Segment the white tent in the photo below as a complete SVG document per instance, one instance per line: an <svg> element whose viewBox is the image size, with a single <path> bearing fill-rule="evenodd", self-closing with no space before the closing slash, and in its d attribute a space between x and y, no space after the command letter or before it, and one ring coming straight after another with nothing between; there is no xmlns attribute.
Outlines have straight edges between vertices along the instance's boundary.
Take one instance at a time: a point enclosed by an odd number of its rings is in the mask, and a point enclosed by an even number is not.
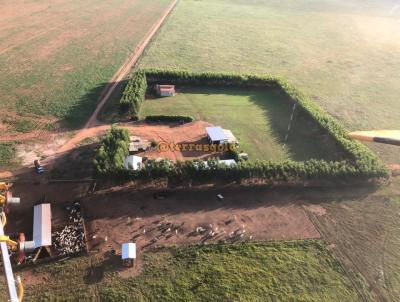
<svg viewBox="0 0 400 302"><path fill-rule="evenodd" d="M137 156L133 155L130 155L126 157L124 163L124 167L128 170L139 170L141 169L142 161L142 157Z"/></svg>
<svg viewBox="0 0 400 302"><path fill-rule="evenodd" d="M122 260L135 259L136 259L136 244L134 243L125 243L123 244L122 245Z"/></svg>

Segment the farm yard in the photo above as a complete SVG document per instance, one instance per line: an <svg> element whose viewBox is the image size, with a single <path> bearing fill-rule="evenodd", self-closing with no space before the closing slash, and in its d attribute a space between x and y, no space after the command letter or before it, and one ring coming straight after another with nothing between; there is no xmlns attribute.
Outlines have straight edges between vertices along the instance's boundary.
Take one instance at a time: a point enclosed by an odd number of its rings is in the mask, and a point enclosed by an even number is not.
<svg viewBox="0 0 400 302"><path fill-rule="evenodd" d="M34 264L13 265L14 275L22 276L26 301L342 301L382 302L397 301L400 294L400 179L393 167L400 167L399 147L367 142L367 148L347 135L348 130L400 129L400 79L397 68L400 64L400 7L397 0L301 0L297 1L237 0L180 0L164 23L174 0L90 0L85 2L73 0L17 0L3 5L0 26L0 108L0 181L10 181L12 194L21 198L21 206L7 214L6 234L14 236L23 230L29 241L32 236L32 207L45 199L52 207L53 247L59 247L57 258L50 255ZM240 143L239 152L209 153L187 150L158 150L160 145L171 144L215 143L206 129L217 125L232 131ZM122 243L135 242L134 267L127 268L122 262ZM63 236L78 227L80 252L71 252L76 244ZM217 155L235 161L233 167L204 161ZM0 282L0 301L8 300L6 282ZM45 171L42 175L31 164L38 158ZM160 29L141 56L142 49L161 23ZM137 169L127 159L140 157ZM82 211L71 217L76 203ZM154 97L163 90L169 97ZM294 118L289 132L288 126L292 113ZM134 149L145 144L149 149ZM158 84L176 85L161 88ZM78 217L76 226L69 224Z"/></svg>
<svg viewBox="0 0 400 302"><path fill-rule="evenodd" d="M396 129L400 127L400 103L398 99L400 92L400 80L398 69L400 62L400 32L398 28L400 13L395 7L397 1L381 1L337 0L315 1L310 0L292 1L231 1L227 0L203 1L184 0L180 2L172 15L141 60L139 66L143 68L153 68L184 69L196 71L234 72L281 75L294 84L315 102L319 104L329 113L344 123L351 130L386 129ZM395 163L400 162L400 154L396 147L368 144L388 162Z"/></svg>
<svg viewBox="0 0 400 302"><path fill-rule="evenodd" d="M202 189L195 191L190 190L162 191L166 199L154 198L160 191L123 188L96 192L93 196L82 197L81 202L87 214L86 219L91 255L74 258L64 261L27 268L17 269L27 283L27 301L51 300L60 295L65 300L87 300L104 301L127 300L138 298L151 301L155 296L167 301L186 300L211 300L222 295L228 299L237 299L262 296L271 301L275 299L289 301L295 297L303 297L308 301L336 301L338 296L347 301L358 301L357 293L344 271L332 256L331 251L318 239L320 235L307 216L301 199L310 194L309 190L288 191L277 189L232 187L223 189ZM111 248L118 248L120 244L133 236L140 247L137 270L128 270L120 265L119 257L108 255ZM15 191L23 193L24 200L31 200L41 191L37 188L28 196L29 188L21 184ZM55 186L46 186L50 198L56 198ZM66 196L56 204L58 208L71 197ZM256 279L261 282L250 282L244 287L243 280ZM216 193L221 193L226 197L221 201L216 198ZM259 242L268 239L284 241ZM212 236L208 235L211 229L217 234ZM75 189L75 195L85 188ZM73 186L69 185L64 188L69 191ZM227 243L214 244L221 240Z"/></svg>
<svg viewBox="0 0 400 302"><path fill-rule="evenodd" d="M141 111L141 116L156 115L178 115L191 116L198 121L205 121L231 130L238 140L240 145L239 149L249 154L249 159L253 161L260 160L282 161L289 159L300 161L313 158L318 159L336 160L342 157L341 151L329 137L314 124L312 120L299 110L295 111L294 120L290 133L287 131L293 107L286 97L277 91L264 89L223 88L203 87L193 87L181 87L175 96L166 98L151 98L146 100ZM321 141L325 143L316 145L314 141ZM287 142L284 138L289 133Z"/></svg>
<svg viewBox="0 0 400 302"><path fill-rule="evenodd" d="M74 1L60 0L58 1L14 1L2 4L2 17L0 21L0 92L1 96L0 105L0 136L18 132L30 132L34 130L54 130L58 127L80 127L94 110L97 100L107 83L129 56L141 42L172 1L167 0L103 1L96 0L84 1Z"/></svg>

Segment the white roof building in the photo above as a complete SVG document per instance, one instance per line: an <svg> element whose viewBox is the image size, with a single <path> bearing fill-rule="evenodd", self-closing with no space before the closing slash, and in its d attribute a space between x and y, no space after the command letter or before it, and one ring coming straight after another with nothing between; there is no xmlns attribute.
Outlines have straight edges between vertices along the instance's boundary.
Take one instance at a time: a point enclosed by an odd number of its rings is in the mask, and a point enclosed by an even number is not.
<svg viewBox="0 0 400 302"><path fill-rule="evenodd" d="M140 170L142 165L142 157L137 156L133 155L130 155L126 157L124 163L124 167L128 170Z"/></svg>
<svg viewBox="0 0 400 302"><path fill-rule="evenodd" d="M122 245L122 260L132 259L136 259L136 244L134 243L125 243L123 244Z"/></svg>
<svg viewBox="0 0 400 302"><path fill-rule="evenodd" d="M34 206L33 232L33 240L35 244L35 247L50 246L52 245L51 230L51 206L48 202L44 204L41 204Z"/></svg>
<svg viewBox="0 0 400 302"><path fill-rule="evenodd" d="M215 126L213 127L206 127L207 137L208 135L209 140L213 143L221 144L226 143L228 142L228 138L225 133L221 126Z"/></svg>
<svg viewBox="0 0 400 302"><path fill-rule="evenodd" d="M236 165L237 164L235 160L233 159L228 159L226 160L220 160L219 159L218 164L222 164L221 163L227 166L227 167L231 167Z"/></svg>

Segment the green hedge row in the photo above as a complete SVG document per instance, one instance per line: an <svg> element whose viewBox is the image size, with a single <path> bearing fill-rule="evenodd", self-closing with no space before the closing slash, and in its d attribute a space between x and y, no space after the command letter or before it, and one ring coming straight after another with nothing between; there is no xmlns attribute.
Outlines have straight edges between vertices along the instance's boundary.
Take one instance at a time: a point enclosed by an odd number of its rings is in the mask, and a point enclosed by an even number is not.
<svg viewBox="0 0 400 302"><path fill-rule="evenodd" d="M272 181L332 180L341 182L349 180L366 180L388 178L389 172L379 158L370 150L359 142L348 137L346 129L336 120L327 114L315 104L282 78L266 75L250 75L215 73L196 73L184 71L164 70L144 70L149 85L161 82L178 85L189 85L251 87L262 87L278 89L287 96L290 101L297 103L298 107L306 113L340 145L347 156L346 160L338 161L310 160L302 162L289 161L278 163L267 161L245 162L239 162L237 166L229 167L217 165L205 167L200 163L189 161L174 164L164 161L150 164L145 170L132 172L125 171L114 176L121 179L167 177L173 179L194 181L199 180L215 180L219 178L226 180L235 180L258 179Z"/></svg>
<svg viewBox="0 0 400 302"><path fill-rule="evenodd" d="M134 120L138 120L139 118L140 108L143 101L144 101L147 88L147 84L146 75L142 72L134 72L130 78L124 90L123 95L120 101L120 107L122 111L129 110L131 118Z"/></svg>
<svg viewBox="0 0 400 302"><path fill-rule="evenodd" d="M305 112L340 145L348 156L347 165L349 165L349 173L356 174L361 174L373 177L387 177L389 173L377 155L364 145L348 137L346 129L336 120L321 109L316 104L312 102L303 94L284 79L270 75L252 75L221 73L198 73L176 70L159 70L151 69L149 70L144 70L148 83L164 82L177 85L201 85L224 86L251 87L263 87L276 88L280 90L293 102L297 103L300 108ZM326 162L320 161L322 166L326 166ZM336 165L332 164L332 169L336 170Z"/></svg>
<svg viewBox="0 0 400 302"><path fill-rule="evenodd" d="M282 182L297 183L307 181L328 181L336 183L348 184L350 182L357 182L386 177L386 174L374 174L373 176L362 173L353 166L349 165L346 161L334 162L329 162L318 160L312 160L301 162L287 161L279 163L268 161L259 161L253 162L243 161L239 161L237 165L229 167L212 160L207 162L207 165L200 161L179 161L175 163L167 160L149 162L143 170L132 171L124 170L115 170L107 175L113 179L123 181L139 179L142 180L150 180L162 178L167 178L169 182L182 183L191 183L230 182L234 181L239 182L249 180L260 180L268 182Z"/></svg>
<svg viewBox="0 0 400 302"><path fill-rule="evenodd" d="M145 120L148 122L169 122L188 123L194 121L194 118L190 116L174 115L149 115L151 116L146 116Z"/></svg>

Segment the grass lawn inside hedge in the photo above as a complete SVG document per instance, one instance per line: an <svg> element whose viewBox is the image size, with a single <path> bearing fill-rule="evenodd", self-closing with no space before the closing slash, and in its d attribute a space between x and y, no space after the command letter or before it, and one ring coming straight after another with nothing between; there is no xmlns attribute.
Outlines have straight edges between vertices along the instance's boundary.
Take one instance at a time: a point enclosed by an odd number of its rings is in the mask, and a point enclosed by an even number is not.
<svg viewBox="0 0 400 302"><path fill-rule="evenodd" d="M185 86L186 87L177 87L177 95L173 97L148 99L142 104L141 115L142 119L148 115L186 115L191 116L198 120L203 120L222 127L226 129L230 129L240 142L240 149L249 154L250 160L267 160L280 161L288 159L299 161L313 159L337 160L342 158L342 154L334 141L318 128L314 122L302 111L296 110L287 143L285 139L293 105L281 94L276 90L249 88L225 88Z"/></svg>

